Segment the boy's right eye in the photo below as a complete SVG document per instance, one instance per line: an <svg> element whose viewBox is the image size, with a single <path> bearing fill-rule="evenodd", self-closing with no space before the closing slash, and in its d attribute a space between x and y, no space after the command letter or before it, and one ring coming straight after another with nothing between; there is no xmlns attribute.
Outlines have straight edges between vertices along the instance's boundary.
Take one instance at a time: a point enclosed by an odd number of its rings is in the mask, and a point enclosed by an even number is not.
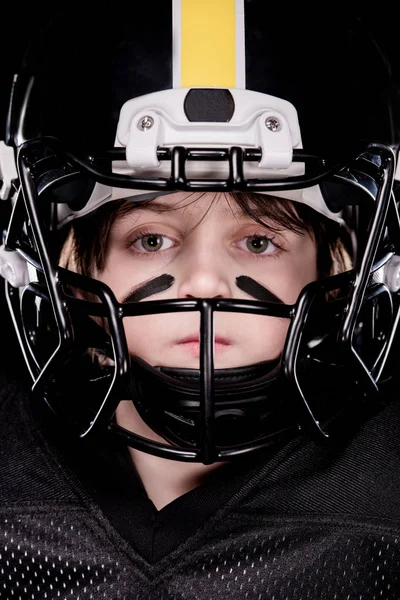
<svg viewBox="0 0 400 600"><path fill-rule="evenodd" d="M153 233L150 234L141 234L132 244L133 247L140 252L151 253L156 252L160 250L165 250L170 248L175 244L171 239L164 235Z"/></svg>

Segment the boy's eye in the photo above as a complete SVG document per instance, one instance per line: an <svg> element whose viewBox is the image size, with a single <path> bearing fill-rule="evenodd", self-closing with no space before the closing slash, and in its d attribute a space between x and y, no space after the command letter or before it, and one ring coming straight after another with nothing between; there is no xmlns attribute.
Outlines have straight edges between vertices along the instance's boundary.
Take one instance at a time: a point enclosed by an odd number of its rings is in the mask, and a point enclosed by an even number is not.
<svg viewBox="0 0 400 600"><path fill-rule="evenodd" d="M271 254L278 248L273 243L271 239L266 236L252 235L254 236L248 236L239 241L239 248L247 250L255 254Z"/></svg>
<svg viewBox="0 0 400 600"><path fill-rule="evenodd" d="M167 237L163 235L155 234L147 234L149 235L144 235L138 238L133 244L136 249L143 252L155 252L161 250L165 250L173 246L173 241Z"/></svg>

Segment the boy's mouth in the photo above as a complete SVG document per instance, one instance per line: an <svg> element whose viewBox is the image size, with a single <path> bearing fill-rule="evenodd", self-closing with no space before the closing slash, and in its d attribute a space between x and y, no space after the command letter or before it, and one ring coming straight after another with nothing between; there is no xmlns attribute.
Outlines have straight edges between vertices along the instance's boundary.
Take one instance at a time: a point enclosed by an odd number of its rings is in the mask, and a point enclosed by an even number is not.
<svg viewBox="0 0 400 600"><path fill-rule="evenodd" d="M186 337L182 339L177 342L178 344L195 343L199 343L200 341L199 334L194 334ZM228 339L221 336L215 336L215 344L230 345L233 343Z"/></svg>
<svg viewBox="0 0 400 600"><path fill-rule="evenodd" d="M200 339L198 334L193 334L195 335L190 335L178 341L177 345L183 348L195 357L199 357L200 351ZM215 340L214 345L215 352L222 352L227 350L233 344L230 340L221 336L215 336Z"/></svg>

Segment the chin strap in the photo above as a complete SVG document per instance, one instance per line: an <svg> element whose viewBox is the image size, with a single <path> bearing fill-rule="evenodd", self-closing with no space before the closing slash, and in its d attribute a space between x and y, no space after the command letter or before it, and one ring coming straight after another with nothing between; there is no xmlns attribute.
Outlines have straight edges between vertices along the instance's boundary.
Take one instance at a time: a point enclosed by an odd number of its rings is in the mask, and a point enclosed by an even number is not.
<svg viewBox="0 0 400 600"><path fill-rule="evenodd" d="M213 423L215 444L221 448L249 443L262 437L276 433L293 426L296 422L295 410L288 409L288 391L281 375L279 359L243 367L214 370L214 410ZM202 418L202 405L199 370L163 367L153 367L137 357L131 357L131 379L128 393L143 420L154 430L169 442L183 446L199 447L201 438Z"/></svg>

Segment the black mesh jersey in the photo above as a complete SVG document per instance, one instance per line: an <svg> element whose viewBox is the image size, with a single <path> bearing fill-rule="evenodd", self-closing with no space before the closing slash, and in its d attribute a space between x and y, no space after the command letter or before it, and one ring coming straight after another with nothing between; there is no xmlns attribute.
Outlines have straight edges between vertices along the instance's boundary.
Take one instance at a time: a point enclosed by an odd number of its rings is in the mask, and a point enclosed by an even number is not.
<svg viewBox="0 0 400 600"><path fill-rule="evenodd" d="M0 600L102 600L187 600L192 599L267 600L399 600L400 588L400 405L395 401L365 422L350 441L346 440L334 448L322 448L302 438L295 439L250 462L242 461L213 475L208 482L156 512L122 450L105 443L101 449L67 442L59 431L50 432L48 422L39 411L31 410L32 399L2 378L0 400Z"/></svg>

